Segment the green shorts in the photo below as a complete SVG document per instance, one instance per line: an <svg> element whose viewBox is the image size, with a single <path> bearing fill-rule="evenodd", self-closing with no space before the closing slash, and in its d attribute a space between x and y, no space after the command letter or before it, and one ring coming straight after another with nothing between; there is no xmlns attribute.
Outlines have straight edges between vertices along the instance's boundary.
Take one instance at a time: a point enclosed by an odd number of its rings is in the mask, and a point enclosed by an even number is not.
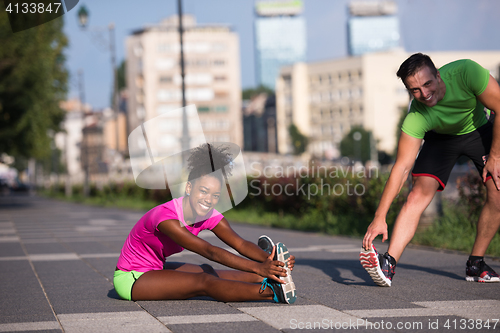
<svg viewBox="0 0 500 333"><path fill-rule="evenodd" d="M116 270L114 273L113 283L116 291L121 298L127 300L132 300L131 295L133 286L135 282L144 272L132 271L128 272L119 270Z"/></svg>

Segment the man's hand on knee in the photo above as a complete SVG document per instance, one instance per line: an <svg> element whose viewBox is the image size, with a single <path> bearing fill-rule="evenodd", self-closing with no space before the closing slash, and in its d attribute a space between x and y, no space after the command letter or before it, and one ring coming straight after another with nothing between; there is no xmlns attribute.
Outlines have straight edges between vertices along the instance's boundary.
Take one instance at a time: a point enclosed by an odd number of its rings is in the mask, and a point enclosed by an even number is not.
<svg viewBox="0 0 500 333"><path fill-rule="evenodd" d="M483 173L482 177L485 184L488 172L491 176L497 190L500 190L500 157L490 154L487 159L485 165L483 169Z"/></svg>

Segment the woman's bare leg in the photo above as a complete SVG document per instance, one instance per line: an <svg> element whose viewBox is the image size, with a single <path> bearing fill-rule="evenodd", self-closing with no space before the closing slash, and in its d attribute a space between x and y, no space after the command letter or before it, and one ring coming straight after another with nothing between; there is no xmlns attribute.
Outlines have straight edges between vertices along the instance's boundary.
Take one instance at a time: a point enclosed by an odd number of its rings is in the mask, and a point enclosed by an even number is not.
<svg viewBox="0 0 500 333"><path fill-rule="evenodd" d="M185 299L200 296L208 296L220 301L227 302L231 302L258 300L270 300L274 297L271 289L267 288L262 292L260 284L227 280L205 272L201 273L184 272L175 270L165 269L163 270L149 271L140 276L135 283L132 290L132 300L162 300Z"/></svg>
<svg viewBox="0 0 500 333"><path fill-rule="evenodd" d="M222 279L236 281L252 283L261 283L264 279L259 275L254 273L244 272L236 270L214 270L211 266L207 264L197 265L179 262L166 262L164 265L164 269L173 270L184 272L196 273L200 273L204 272L218 277Z"/></svg>

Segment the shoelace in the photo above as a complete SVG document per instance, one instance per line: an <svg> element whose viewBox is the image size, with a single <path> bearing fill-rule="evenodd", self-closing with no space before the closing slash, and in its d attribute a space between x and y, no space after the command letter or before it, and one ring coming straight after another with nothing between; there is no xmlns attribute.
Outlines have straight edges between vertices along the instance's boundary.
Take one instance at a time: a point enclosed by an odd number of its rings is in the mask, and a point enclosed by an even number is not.
<svg viewBox="0 0 500 333"><path fill-rule="evenodd" d="M261 291L265 291L265 289L269 286L273 291L274 292L273 288L270 285L267 281L269 280L266 278L262 281L260 289Z"/></svg>

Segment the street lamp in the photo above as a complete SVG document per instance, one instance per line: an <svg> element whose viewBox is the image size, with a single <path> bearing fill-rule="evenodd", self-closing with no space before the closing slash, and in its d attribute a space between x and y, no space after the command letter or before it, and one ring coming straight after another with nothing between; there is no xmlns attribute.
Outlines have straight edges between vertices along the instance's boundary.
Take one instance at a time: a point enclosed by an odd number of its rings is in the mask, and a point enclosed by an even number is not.
<svg viewBox="0 0 500 333"><path fill-rule="evenodd" d="M90 174L89 151L89 146L90 146L88 137L84 131L83 136L83 140L82 149L81 153L83 158L84 178L84 182L83 191L84 197L88 197L90 192ZM86 125L85 122L86 117L84 105L85 103L84 78L83 70L79 69L78 72L78 84L80 104L80 111L82 114L84 121L84 129Z"/></svg>
<svg viewBox="0 0 500 333"><path fill-rule="evenodd" d="M118 113L118 85L117 74L116 57L115 34L114 24L110 23L108 26L109 34L109 49L111 56L111 62L113 73L113 82L112 105L115 121L116 147L116 152L119 153L119 136ZM82 5L77 13L79 24L82 29L86 29L88 24L89 12L86 7Z"/></svg>
<svg viewBox="0 0 500 333"><path fill-rule="evenodd" d="M87 25L88 21L88 13L89 15L87 8L83 5L82 5L77 13L79 21L79 24L82 29L85 29Z"/></svg>
<svg viewBox="0 0 500 333"><path fill-rule="evenodd" d="M179 23L178 27L180 43L180 54L181 76L181 82L182 104L182 132L181 143L183 166L187 159L186 155L190 145L190 140L188 124L186 110L185 82L185 66L184 57L183 34L184 34L183 21L182 0L178 0L177 3L178 15L178 19Z"/></svg>

